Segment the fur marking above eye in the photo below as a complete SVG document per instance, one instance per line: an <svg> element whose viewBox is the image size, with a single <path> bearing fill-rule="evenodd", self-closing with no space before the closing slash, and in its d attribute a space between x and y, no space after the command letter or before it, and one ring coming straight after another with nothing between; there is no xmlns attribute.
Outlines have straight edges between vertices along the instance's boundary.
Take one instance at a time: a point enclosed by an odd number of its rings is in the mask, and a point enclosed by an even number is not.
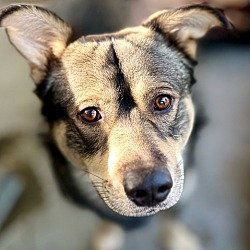
<svg viewBox="0 0 250 250"><path fill-rule="evenodd" d="M154 109L157 111L164 111L166 112L170 110L172 106L173 102L173 98L169 95L160 95L157 97L156 98L154 102Z"/></svg>
<svg viewBox="0 0 250 250"><path fill-rule="evenodd" d="M79 115L80 119L84 122L91 123L97 122L98 120L102 119L102 117L100 113L96 107L88 107L84 109L79 113Z"/></svg>

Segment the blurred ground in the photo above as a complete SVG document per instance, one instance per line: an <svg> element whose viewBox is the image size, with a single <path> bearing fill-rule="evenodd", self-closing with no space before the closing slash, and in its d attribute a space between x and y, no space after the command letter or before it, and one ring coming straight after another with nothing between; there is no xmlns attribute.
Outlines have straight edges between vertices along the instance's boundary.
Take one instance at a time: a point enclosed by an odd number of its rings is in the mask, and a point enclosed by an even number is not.
<svg viewBox="0 0 250 250"><path fill-rule="evenodd" d="M196 149L197 181L197 186L191 198L186 203L181 216L182 220L198 235L202 242L204 250L243 250L250 249L249 237L250 233L250 117L250 45L230 44L207 45L200 47L199 56L199 64L196 70L197 85L194 86L194 91L198 94L204 105L209 122L202 132ZM4 31L0 29L0 167L0 175L8 170L13 171L25 183L25 190L23 195L0 233L0 250L47 250L51 249L72 250L88 249L87 243L98 224L98 218L89 211L77 207L62 198L58 191L50 170L50 163L46 153L35 136L42 124L42 119L39 114L40 103L32 92L33 84L29 77L29 69L24 59L10 46ZM129 250L155 250L153 235L157 232L157 225L153 224L151 228L146 228L129 234L127 244L124 249ZM3 0L3 4L12 2Z"/></svg>
<svg viewBox="0 0 250 250"><path fill-rule="evenodd" d="M250 68L249 60L250 56L250 46L221 45L214 48L208 48L200 53L200 62L196 72L198 83L194 90L198 91L205 107L209 122L202 133L196 150L198 177L198 186L193 197L193 202L188 203L190 207L185 209L185 220L192 225L197 233L204 237L204 242L208 241L205 249L233 249L250 249L249 236L250 202L249 198L250 194L250 185L248 179L250 172L250 115L249 111L250 101L250 80L249 76Z"/></svg>

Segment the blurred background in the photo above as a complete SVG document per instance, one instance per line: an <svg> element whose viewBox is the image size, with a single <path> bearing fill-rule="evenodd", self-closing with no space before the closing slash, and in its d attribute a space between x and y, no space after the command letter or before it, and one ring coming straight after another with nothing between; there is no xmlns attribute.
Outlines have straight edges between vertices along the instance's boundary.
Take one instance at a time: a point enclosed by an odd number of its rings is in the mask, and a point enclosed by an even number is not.
<svg viewBox="0 0 250 250"><path fill-rule="evenodd" d="M197 82L193 89L194 93L201 100L208 122L201 132L195 152L197 175L185 182L187 186L196 179L196 183L193 192L185 202L181 201L172 211L181 207L179 214L182 223L197 236L201 249L208 250L243 250L250 249L250 83L250 0L212 0L204 1L170 0L71 0L60 1L52 0L29 1L26 3L37 3L49 8L71 23L78 34L84 34L108 32L130 25L137 25L151 13L166 8L178 7L192 3L204 3L223 10L236 29L233 35L218 30L210 33L200 41L198 56L199 63L195 71ZM43 126L43 119L40 115L40 103L33 93L34 87L29 75L28 65L10 44L4 31L0 29L0 173L0 250L69 250L88 250L88 242L94 233L99 221L96 215L86 209L79 208L63 198L58 190L52 175L48 155L36 136ZM124 250L157 250L157 226L154 225L128 233ZM1 0L0 7L18 1ZM158 216L167 216L167 211Z"/></svg>

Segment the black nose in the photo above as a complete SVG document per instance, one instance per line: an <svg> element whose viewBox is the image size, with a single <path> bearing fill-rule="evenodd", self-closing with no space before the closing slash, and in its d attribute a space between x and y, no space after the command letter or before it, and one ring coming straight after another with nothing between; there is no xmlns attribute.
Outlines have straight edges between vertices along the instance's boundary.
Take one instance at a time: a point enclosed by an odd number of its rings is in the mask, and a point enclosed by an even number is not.
<svg viewBox="0 0 250 250"><path fill-rule="evenodd" d="M129 199L133 201L136 205L141 206L148 206L146 207L154 206L161 202L165 200L169 193L171 189L173 184L172 179L168 170L166 169L155 170L150 172L146 169L144 170L138 169L134 171L131 171L126 175L124 183L124 188L127 195Z"/></svg>

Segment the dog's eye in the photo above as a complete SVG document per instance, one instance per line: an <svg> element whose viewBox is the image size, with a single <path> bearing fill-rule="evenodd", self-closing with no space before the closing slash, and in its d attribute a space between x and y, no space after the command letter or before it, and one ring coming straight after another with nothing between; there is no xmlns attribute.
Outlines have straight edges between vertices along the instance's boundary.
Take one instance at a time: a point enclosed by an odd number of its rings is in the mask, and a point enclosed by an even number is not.
<svg viewBox="0 0 250 250"><path fill-rule="evenodd" d="M84 109L79 113L79 115L82 121L90 123L96 122L102 118L101 114L100 113L97 109L98 108L93 107L89 107Z"/></svg>
<svg viewBox="0 0 250 250"><path fill-rule="evenodd" d="M167 95L159 95L155 100L154 105L154 109L158 111L167 111L172 107L173 99L171 96Z"/></svg>

